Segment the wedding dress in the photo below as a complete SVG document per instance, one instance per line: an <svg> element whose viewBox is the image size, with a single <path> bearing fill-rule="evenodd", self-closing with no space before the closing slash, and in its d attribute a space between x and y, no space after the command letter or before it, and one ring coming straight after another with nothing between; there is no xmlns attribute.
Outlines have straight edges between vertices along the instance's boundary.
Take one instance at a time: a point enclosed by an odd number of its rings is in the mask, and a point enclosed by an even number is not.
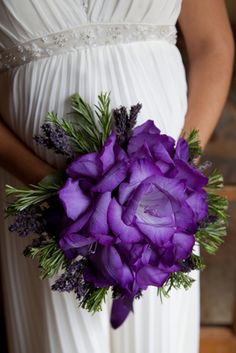
<svg viewBox="0 0 236 353"><path fill-rule="evenodd" d="M60 163L59 159L34 143L32 136L38 133L48 111L56 111L61 117L71 110L68 97L77 91L91 104L97 103L97 94L110 90L112 107L129 106L138 102L142 103L142 110L138 119L138 125L148 119L153 119L162 132L178 137L182 129L187 108L187 87L184 67L181 56L176 46L176 24L181 8L181 0L39 0L0 0L0 115L5 122L29 148L42 158L56 166ZM150 288L134 306L134 310L120 329L112 330L109 323L111 300L104 304L103 311L93 316L82 309L78 309L76 301L72 294L61 294L50 291L51 282L47 280L40 281L37 264L22 255L22 251L29 240L19 238L8 232L8 222L3 219L3 208L6 204L4 193L4 184L20 185L18 181L6 172L1 171L1 220L0 225L3 292L10 353L197 353L199 333L199 296L198 275L194 274L197 280L190 291L173 291L170 298L160 301L155 288Z"/></svg>

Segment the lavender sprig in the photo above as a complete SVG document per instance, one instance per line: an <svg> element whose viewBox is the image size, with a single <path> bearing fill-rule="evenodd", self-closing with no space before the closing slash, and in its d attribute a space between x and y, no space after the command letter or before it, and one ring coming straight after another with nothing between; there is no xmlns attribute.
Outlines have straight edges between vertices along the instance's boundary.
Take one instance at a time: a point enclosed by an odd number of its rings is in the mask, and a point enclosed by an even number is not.
<svg viewBox="0 0 236 353"><path fill-rule="evenodd" d="M11 232L15 232L21 237L25 237L31 234L41 234L45 232L46 228L46 222L42 214L42 209L39 207L35 207L27 209L26 209L17 213L15 217L15 221L13 224L9 226L9 231Z"/></svg>
<svg viewBox="0 0 236 353"><path fill-rule="evenodd" d="M45 123L41 126L42 132L43 130L43 135L39 135L34 136L34 140L40 145L44 146L48 149L52 149L56 154L60 154L65 155L71 158L73 157L73 152L69 142L69 138L66 134L64 130L59 126L54 125L50 123Z"/></svg>
<svg viewBox="0 0 236 353"><path fill-rule="evenodd" d="M129 114L128 113L126 107L122 106L119 108L113 110L114 128L116 134L118 138L118 140L121 146L124 147L127 143L132 134L132 131L136 123L138 114L140 111L142 107L142 105L138 103L138 104L131 106Z"/></svg>
<svg viewBox="0 0 236 353"><path fill-rule="evenodd" d="M56 281L52 286L52 290L62 292L73 292L75 293L78 300L82 300L82 299L86 293L87 289L87 287L84 280L83 274L84 266L83 261L75 261L68 266L65 271Z"/></svg>

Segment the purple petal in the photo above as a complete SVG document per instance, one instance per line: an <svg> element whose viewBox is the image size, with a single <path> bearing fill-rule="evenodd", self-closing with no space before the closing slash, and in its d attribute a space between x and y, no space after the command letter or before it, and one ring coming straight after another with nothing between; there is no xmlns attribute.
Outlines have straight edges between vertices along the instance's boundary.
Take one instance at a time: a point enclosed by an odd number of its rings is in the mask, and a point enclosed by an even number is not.
<svg viewBox="0 0 236 353"><path fill-rule="evenodd" d="M98 243L102 245L107 246L113 245L116 241L116 238L114 236L110 236L105 234L94 234L93 237Z"/></svg>
<svg viewBox="0 0 236 353"><path fill-rule="evenodd" d="M129 181L128 183L125 182L120 185L119 190L119 201L121 204L125 203L131 194L140 183L149 177L155 175L159 175L161 174L160 170L154 163L149 160L145 159L139 159L141 160L137 160L132 163L129 169L130 176Z"/></svg>
<svg viewBox="0 0 236 353"><path fill-rule="evenodd" d="M129 141L128 148L128 155L131 155L136 152L145 144L146 144L150 147L154 146L157 142L160 135L160 130L156 128L156 127L153 121L149 120L148 121L143 124L143 125L136 127L133 131L133 135Z"/></svg>
<svg viewBox="0 0 236 353"><path fill-rule="evenodd" d="M188 144L183 138L179 138L179 140L177 142L175 155L175 159L180 159L186 162L188 162L189 158L189 148Z"/></svg>
<svg viewBox="0 0 236 353"><path fill-rule="evenodd" d="M172 241L175 246L175 256L176 260L181 260L185 259L190 256L191 253L194 245L195 244L195 240L194 236L189 234L183 233L175 233L173 237Z"/></svg>
<svg viewBox="0 0 236 353"><path fill-rule="evenodd" d="M137 242L143 239L143 237L141 233L138 229L133 226L129 226L124 223L122 219L122 208L115 199L112 199L108 211L108 222L113 233L117 236L123 241L127 243L130 243Z"/></svg>
<svg viewBox="0 0 236 353"><path fill-rule="evenodd" d="M102 251L102 255L101 262L102 260L102 265L109 276L115 280L115 281L121 288L128 289L131 285L133 281L133 276L130 269L129 268L122 260L117 250L112 246L110 247L104 247ZM100 266L100 263L96 265Z"/></svg>
<svg viewBox="0 0 236 353"><path fill-rule="evenodd" d="M90 199L83 191L80 187L78 181L74 181L70 178L69 177L66 183L63 188L59 190L59 197L64 207L65 211L67 215L70 219L75 220L87 209L91 202Z"/></svg>
<svg viewBox="0 0 236 353"><path fill-rule="evenodd" d="M90 237L85 237L84 235L76 234L71 234L67 235L59 241L60 247L65 251L72 248L77 248L84 247L84 246L92 244L94 241L94 239Z"/></svg>
<svg viewBox="0 0 236 353"><path fill-rule="evenodd" d="M174 164L172 159L169 153L166 149L164 145L160 142L158 141L154 147L153 145L152 152L156 160L159 161L159 160L169 164Z"/></svg>
<svg viewBox="0 0 236 353"><path fill-rule="evenodd" d="M111 168L97 184L93 187L92 187L91 191L96 192L103 193L109 191L113 191L126 177L127 172L128 168L128 163L124 161L116 164Z"/></svg>
<svg viewBox="0 0 236 353"><path fill-rule="evenodd" d="M86 177L86 176L90 178L96 178L100 175L102 171L102 167L101 163L99 159L98 153L88 153L86 154L81 156L70 164L67 169L66 171L69 176L73 178L77 178L81 176Z"/></svg>
<svg viewBox="0 0 236 353"><path fill-rule="evenodd" d="M140 203L142 197L144 193L146 193L150 187L150 185L146 184L141 184L136 189L132 196L129 200L127 206L124 211L123 214L122 218L126 225L131 225L131 224L133 221L137 210Z"/></svg>
<svg viewBox="0 0 236 353"><path fill-rule="evenodd" d="M104 192L106 193L100 195L97 201L94 212L89 221L89 224L88 229L91 234L95 234L99 233L104 234L108 234L109 230L107 218L108 209L111 199L111 192Z"/></svg>
<svg viewBox="0 0 236 353"><path fill-rule="evenodd" d="M208 210L207 195L206 191L202 190L201 192L196 192L191 194L190 196L186 201L193 211L195 216L194 218L196 222L203 220L207 215L208 214Z"/></svg>
<svg viewBox="0 0 236 353"><path fill-rule="evenodd" d="M80 217L71 225L64 229L63 230L61 233L60 237L62 238L67 235L70 234L74 233L78 233L85 225L87 223L93 212L93 209L91 208L89 209L88 209L86 213L85 213Z"/></svg>
<svg viewBox="0 0 236 353"><path fill-rule="evenodd" d="M114 299L113 301L111 313L111 319L110 321L113 328L113 329L117 329L118 327L122 325L122 324L126 319L131 310L132 312L133 310L133 298L129 298L125 297L125 298Z"/></svg>
<svg viewBox="0 0 236 353"><path fill-rule="evenodd" d="M200 171L181 160L176 160L175 163L178 170L177 178L181 180L185 180L189 188L190 188L194 190L198 190L205 186L208 182L208 178L201 173Z"/></svg>
<svg viewBox="0 0 236 353"><path fill-rule="evenodd" d="M112 133L108 138L105 143L103 148L99 156L99 158L102 163L103 169L103 173L105 173L113 166L115 162L114 147L116 141L116 137L115 133Z"/></svg>
<svg viewBox="0 0 236 353"><path fill-rule="evenodd" d="M167 243L172 237L175 231L175 227L172 225L171 227L171 222L169 222L170 224L165 225L151 224L143 223L139 221L136 221L136 223L141 232L146 235L146 239L147 237L154 245L163 246L163 244Z"/></svg>
<svg viewBox="0 0 236 353"><path fill-rule="evenodd" d="M143 133L155 134L159 135L160 134L160 130L156 127L154 121L151 120L147 120L146 122L134 128L133 132L133 136L136 136Z"/></svg>
<svg viewBox="0 0 236 353"><path fill-rule="evenodd" d="M138 284L141 289L145 289L150 285L158 287L162 287L164 283L168 280L170 274L161 270L155 266L147 265L139 270L137 274L136 280Z"/></svg>

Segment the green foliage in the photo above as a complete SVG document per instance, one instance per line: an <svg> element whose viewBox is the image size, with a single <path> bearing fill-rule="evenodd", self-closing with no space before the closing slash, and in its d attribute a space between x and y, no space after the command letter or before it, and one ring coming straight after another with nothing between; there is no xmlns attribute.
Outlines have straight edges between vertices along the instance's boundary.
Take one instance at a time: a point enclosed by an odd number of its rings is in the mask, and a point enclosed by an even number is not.
<svg viewBox="0 0 236 353"><path fill-rule="evenodd" d="M187 274L182 272L176 272L171 274L169 280L165 283L163 287L159 288L158 289L158 294L162 300L163 297L169 297L169 294L172 288L177 289L183 288L186 290L188 290L192 285L195 280Z"/></svg>
<svg viewBox="0 0 236 353"><path fill-rule="evenodd" d="M103 146L105 144L104 143L110 134L112 129L112 115L110 109L110 93L101 93L98 97L98 105L95 105L96 111L95 109L95 113L100 123L101 129L102 129L101 142Z"/></svg>
<svg viewBox="0 0 236 353"><path fill-rule="evenodd" d="M57 185L45 185L40 183L37 185L31 185L33 189L17 189L11 186L6 185L6 196L12 196L16 199L5 209L6 216L15 215L19 212L36 205L40 205L58 192L59 186Z"/></svg>
<svg viewBox="0 0 236 353"><path fill-rule="evenodd" d="M90 285L86 293L81 304L82 307L90 312L95 313L102 310L102 304L105 300L108 290L108 288L97 288L92 285Z"/></svg>
<svg viewBox="0 0 236 353"><path fill-rule="evenodd" d="M223 237L226 236L226 225L224 220L220 219L219 218L216 222L207 224L205 228L199 228L195 236L196 237L196 241L199 245L203 247L206 252L210 254L215 254L221 244L224 242Z"/></svg>
<svg viewBox="0 0 236 353"><path fill-rule="evenodd" d="M201 271L205 269L205 263L204 265L202 257L193 253L191 255L191 260L193 265L193 269L195 269Z"/></svg>
<svg viewBox="0 0 236 353"><path fill-rule="evenodd" d="M192 161L198 157L201 156L202 152L202 147L201 149L199 138L199 134L198 130L195 130L195 129L191 131L187 137L186 140L189 146L189 149L190 161Z"/></svg>
<svg viewBox="0 0 236 353"><path fill-rule="evenodd" d="M208 180L207 189L222 189L224 185L223 180L223 176L216 170L215 170L209 175Z"/></svg>
<svg viewBox="0 0 236 353"><path fill-rule="evenodd" d="M95 105L95 114L90 105L76 92L71 98L73 114L69 114L71 120L67 120L63 118L59 118L58 115L52 112L47 115L47 121L62 129L69 138L73 149L75 153L83 154L101 150L105 141L110 134L112 129L112 118L110 110L110 94L106 93L101 93L98 97L98 105Z"/></svg>
<svg viewBox="0 0 236 353"><path fill-rule="evenodd" d="M25 253L25 255L31 257L32 259L36 258L39 262L39 266L41 273L41 278L43 279L47 277L53 277L61 268L65 268L67 266L68 262L64 255L63 251L59 248L57 244L55 239L49 239L41 242L40 246L33 246L29 248L28 252Z"/></svg>

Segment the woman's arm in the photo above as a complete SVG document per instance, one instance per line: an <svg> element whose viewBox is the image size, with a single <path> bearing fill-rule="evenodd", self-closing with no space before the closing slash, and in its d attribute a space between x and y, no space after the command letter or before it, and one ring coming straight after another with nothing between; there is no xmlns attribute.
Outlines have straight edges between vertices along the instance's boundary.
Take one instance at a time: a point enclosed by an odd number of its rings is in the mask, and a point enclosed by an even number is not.
<svg viewBox="0 0 236 353"><path fill-rule="evenodd" d="M27 184L37 183L39 181L49 173L53 172L53 168L46 163L40 159L19 140L5 125L1 119L0 121L0 166L8 171L15 176L24 183Z"/></svg>
<svg viewBox="0 0 236 353"><path fill-rule="evenodd" d="M222 0L206 0L202 1L196 0L183 0L181 13L179 19L179 24L183 33L186 45L188 57L188 70L187 74L188 86L188 108L184 127L184 131L188 132L194 128L199 129L201 145L204 149L214 129L223 109L228 94L232 73L234 53L234 41L224 1Z"/></svg>

